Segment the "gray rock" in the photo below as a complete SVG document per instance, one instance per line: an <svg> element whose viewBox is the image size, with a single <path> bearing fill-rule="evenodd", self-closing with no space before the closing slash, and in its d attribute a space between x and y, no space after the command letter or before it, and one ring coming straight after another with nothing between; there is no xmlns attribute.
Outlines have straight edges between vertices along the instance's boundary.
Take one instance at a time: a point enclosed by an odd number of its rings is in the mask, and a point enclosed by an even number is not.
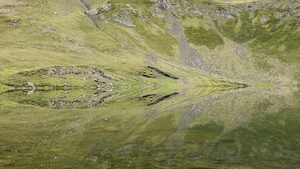
<svg viewBox="0 0 300 169"><path fill-rule="evenodd" d="M244 9L249 12L252 12L258 9L258 6L254 3L249 3L245 5Z"/></svg>
<svg viewBox="0 0 300 169"><path fill-rule="evenodd" d="M195 16L199 16L203 14L203 13L198 10L192 10L188 11L188 13Z"/></svg>
<svg viewBox="0 0 300 169"><path fill-rule="evenodd" d="M243 11L243 9L238 6L230 6L229 9L230 12L233 13L239 13Z"/></svg>
<svg viewBox="0 0 300 169"><path fill-rule="evenodd" d="M149 20L149 17L147 15L143 15L139 14L138 17L139 20Z"/></svg>
<svg viewBox="0 0 300 169"><path fill-rule="evenodd" d="M11 23L16 24L20 23L19 22L18 20L11 20Z"/></svg>
<svg viewBox="0 0 300 169"><path fill-rule="evenodd" d="M94 10L86 11L85 13L86 15L91 16L98 15L99 13L100 12L96 9L92 9Z"/></svg>
<svg viewBox="0 0 300 169"><path fill-rule="evenodd" d="M160 3L156 6L160 9L162 10L166 10L170 7L166 4L164 3Z"/></svg>
<svg viewBox="0 0 300 169"><path fill-rule="evenodd" d="M281 19L285 18L289 15L288 12L281 13L277 12L279 13L275 13L274 16L276 19Z"/></svg>
<svg viewBox="0 0 300 169"><path fill-rule="evenodd" d="M27 92L27 95L31 95L34 94L34 90L31 90Z"/></svg>
<svg viewBox="0 0 300 169"><path fill-rule="evenodd" d="M103 8L105 11L109 11L111 8L111 4L107 4L109 5L103 6Z"/></svg>
<svg viewBox="0 0 300 169"><path fill-rule="evenodd" d="M106 18L106 17L102 15L98 18L101 20L105 20Z"/></svg>
<svg viewBox="0 0 300 169"><path fill-rule="evenodd" d="M90 161L97 162L99 158L97 157L99 156L90 156L85 158Z"/></svg>
<svg viewBox="0 0 300 169"><path fill-rule="evenodd" d="M293 10L292 10L290 14L292 17L296 17L300 16L300 6L297 7Z"/></svg>
<svg viewBox="0 0 300 169"><path fill-rule="evenodd" d="M161 19L164 19L165 17L165 15L164 14L160 12L157 12L153 14L155 16Z"/></svg>
<svg viewBox="0 0 300 169"><path fill-rule="evenodd" d="M49 69L48 74L46 75L51 76L55 75L56 71L55 69Z"/></svg>
<svg viewBox="0 0 300 169"><path fill-rule="evenodd" d="M242 45L238 45L233 51L234 54L240 57L240 59L244 60L246 58L247 54L247 53L243 47Z"/></svg>
<svg viewBox="0 0 300 169"><path fill-rule="evenodd" d="M34 90L35 88L34 83L32 82L27 82L27 84L28 86L33 88Z"/></svg>
<svg viewBox="0 0 300 169"><path fill-rule="evenodd" d="M263 16L260 20L261 23L265 23L270 20L270 17L268 16Z"/></svg>
<svg viewBox="0 0 300 169"><path fill-rule="evenodd" d="M96 81L94 82L102 83L106 84L107 82L101 75L97 74L92 74L94 75L91 75L92 80Z"/></svg>
<svg viewBox="0 0 300 169"><path fill-rule="evenodd" d="M107 4L109 5L104 5L99 8L98 7L99 13L101 13L107 11L108 11L112 8L111 4Z"/></svg>
<svg viewBox="0 0 300 169"><path fill-rule="evenodd" d="M157 4L153 6L153 16L155 16L161 19L164 19L165 17L165 15L163 14L161 9L160 8L159 4Z"/></svg>
<svg viewBox="0 0 300 169"><path fill-rule="evenodd" d="M288 7L288 5L284 5L280 8L283 9L289 8Z"/></svg>
<svg viewBox="0 0 300 169"><path fill-rule="evenodd" d="M127 13L121 10L121 11L116 12L118 13L113 14L111 19L118 24L118 25L123 26L130 28L134 28L138 25L135 25L134 23L128 15Z"/></svg>
<svg viewBox="0 0 300 169"><path fill-rule="evenodd" d="M69 71L67 69L63 68L59 68L58 70L57 68L57 75L64 75L69 74Z"/></svg>
<svg viewBox="0 0 300 169"><path fill-rule="evenodd" d="M228 19L235 19L231 14L229 11L226 11L228 10L223 7L220 7L215 13L216 16L218 17L222 17Z"/></svg>
<svg viewBox="0 0 300 169"><path fill-rule="evenodd" d="M108 79L113 80L119 82L120 82L120 80L111 75L104 75L102 76Z"/></svg>

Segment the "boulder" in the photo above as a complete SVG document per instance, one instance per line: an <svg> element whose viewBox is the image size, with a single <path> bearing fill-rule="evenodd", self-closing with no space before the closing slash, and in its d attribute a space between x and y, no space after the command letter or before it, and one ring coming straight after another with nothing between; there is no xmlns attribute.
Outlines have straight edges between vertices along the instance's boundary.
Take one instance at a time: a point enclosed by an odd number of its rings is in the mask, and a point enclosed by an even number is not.
<svg viewBox="0 0 300 169"><path fill-rule="evenodd" d="M96 9L92 9L94 10L86 11L85 13L86 15L91 16L98 15L99 13L100 12Z"/></svg>
<svg viewBox="0 0 300 169"><path fill-rule="evenodd" d="M108 11L112 8L111 4L107 4L109 5L104 5L99 8L99 12L101 13L107 11Z"/></svg>
<svg viewBox="0 0 300 169"><path fill-rule="evenodd" d="M34 83L32 82L27 82L28 87L33 87L31 88L35 89Z"/></svg>
<svg viewBox="0 0 300 169"><path fill-rule="evenodd" d="M98 8L88 11L85 12L86 15L91 16L97 15L106 11L109 11L111 8L111 4L107 4L109 5L104 5Z"/></svg>
<svg viewBox="0 0 300 169"><path fill-rule="evenodd" d="M260 20L261 23L265 23L270 20L270 17L268 16L263 16Z"/></svg>
<svg viewBox="0 0 300 169"><path fill-rule="evenodd" d="M103 9L106 11L109 11L111 8L111 4L109 4L104 6L103 5Z"/></svg>
<svg viewBox="0 0 300 169"><path fill-rule="evenodd" d="M56 72L56 70L54 69L49 69L48 74L46 75L50 76L54 76Z"/></svg>

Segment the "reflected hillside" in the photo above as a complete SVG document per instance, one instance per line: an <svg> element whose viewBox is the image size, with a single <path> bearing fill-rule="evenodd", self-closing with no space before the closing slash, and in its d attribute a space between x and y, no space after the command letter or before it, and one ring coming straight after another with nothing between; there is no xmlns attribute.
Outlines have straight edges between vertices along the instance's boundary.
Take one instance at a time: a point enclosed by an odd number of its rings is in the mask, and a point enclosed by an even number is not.
<svg viewBox="0 0 300 169"><path fill-rule="evenodd" d="M1 95L10 99L10 100L20 104L36 106L41 107L45 107L57 109L78 109L98 107L101 106L105 99L114 97L117 93L111 90L107 91L103 90L93 90L77 89L75 90L41 90L33 91L35 90L27 91L26 90L20 91L21 90L7 92Z"/></svg>
<svg viewBox="0 0 300 169"><path fill-rule="evenodd" d="M196 168L224 168L229 167L236 168L240 167L257 168L297 168L300 153L298 149L300 137L299 132L300 93L298 88L244 88L240 89L220 88L199 88L175 90L154 89L150 88L137 92L127 92L119 93L113 98L105 99L100 106L75 108L71 109L52 109L49 105L40 107L33 106L32 102L23 101L42 97L46 99L65 97L65 100L72 100L84 95L88 98L95 95L94 91L89 91L85 94L81 91L51 91L38 91L31 95L24 95L16 99L16 95L21 95L21 91L6 93L0 95L1 110L0 115L1 131L0 152L0 166L12 167L73 168L179 168L185 167ZM111 94L106 93L104 97Z"/></svg>

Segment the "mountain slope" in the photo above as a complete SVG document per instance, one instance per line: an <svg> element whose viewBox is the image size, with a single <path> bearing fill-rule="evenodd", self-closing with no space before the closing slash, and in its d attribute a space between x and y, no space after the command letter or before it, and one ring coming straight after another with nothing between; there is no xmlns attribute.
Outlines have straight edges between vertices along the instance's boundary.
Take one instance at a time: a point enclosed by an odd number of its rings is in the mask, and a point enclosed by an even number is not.
<svg viewBox="0 0 300 169"><path fill-rule="evenodd" d="M252 84L299 84L299 46L298 39L299 1L282 1L232 2L195 0L191 1L177 0L117 0L113 1L105 0L78 0L64 2L58 1L41 1L3 0L0 5L0 18L1 24L0 35L0 63L2 67L0 71L1 83L13 78L15 73L52 66L76 66L83 65L100 68L106 73L119 77L123 76L133 79L137 83L152 85L159 85L171 84L185 86L189 84L200 85L228 85L241 83ZM151 66L179 77L181 80L173 80L163 76L149 78L148 76L151 71L147 66ZM14 85L20 85L21 81L15 81Z"/></svg>

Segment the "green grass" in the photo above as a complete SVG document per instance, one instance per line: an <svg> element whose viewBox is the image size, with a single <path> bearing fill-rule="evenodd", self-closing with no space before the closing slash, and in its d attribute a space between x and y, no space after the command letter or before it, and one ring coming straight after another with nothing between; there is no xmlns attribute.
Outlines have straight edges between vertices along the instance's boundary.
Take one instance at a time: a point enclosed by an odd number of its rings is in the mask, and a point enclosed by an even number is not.
<svg viewBox="0 0 300 169"><path fill-rule="evenodd" d="M240 14L239 18L241 21L241 27L236 28L237 22L238 24L238 19L232 20L227 21L223 23L218 23L219 21L215 20L216 25L222 30L223 35L232 40L240 44L248 42L253 40L253 44L250 45L256 55L262 55L258 51L262 50L264 55L269 58L279 58L282 62L292 64L299 64L299 43L296 43L297 39L299 39L299 34L295 32L297 21L293 19L290 19L283 21L283 24L280 24L281 19L277 19L273 16L271 16L271 19L265 23L260 23L259 18L267 14L269 14L264 11L259 11L262 13L257 13L258 19L251 18L248 12L244 12ZM284 46L284 50L281 51L282 46Z"/></svg>
<svg viewBox="0 0 300 169"><path fill-rule="evenodd" d="M11 89L10 87L0 84L0 93L4 92Z"/></svg>
<svg viewBox="0 0 300 169"><path fill-rule="evenodd" d="M207 30L205 28L201 27L196 28L194 27L185 27L185 31L184 31L188 39L188 42L192 43L197 46L202 45L203 45L212 50L213 48L214 50L217 46L225 44L222 38L215 30L211 28Z"/></svg>
<svg viewBox="0 0 300 169"><path fill-rule="evenodd" d="M91 0L87 1L93 8L103 4L112 3L113 9L102 14L109 18L112 13L124 8L128 4L137 9L137 13L129 13L130 18L137 24L137 28L127 28L118 26L111 22L97 21L104 32L95 28L90 20L82 11L86 10L79 1L73 1L62 3L57 0L50 4L46 2L37 2L31 0L15 6L10 5L6 8L17 10L18 14L14 15L1 14L0 21L4 24L0 25L1 29L0 48L2 54L0 61L4 65L0 75L1 79L7 79L9 75L28 70L58 65L85 65L99 67L111 74L122 75L144 83L153 84L159 84L161 80L143 78L137 74L149 64L153 64L171 73L187 79L191 83L199 86L212 85L226 85L216 77L204 72L181 65L178 48L178 41L167 32L165 27L169 26L165 19L160 19L153 16L151 7L154 3L147 1L136 1L132 0L122 1L99 1ZM221 33L227 38L241 44L254 39L254 43L250 45L254 60L249 62L255 68L263 67L262 72L270 71L275 68L268 64L269 60L279 58L281 62L298 65L298 53L299 43L295 43L298 38L297 30L292 31L296 25L295 20L285 21L281 27L273 16L270 21L262 25L259 21L260 17L270 14L268 10L262 10L255 13L253 19L251 14L244 12L235 16L236 20L225 21L221 19L215 19L216 24ZM209 22L209 16L204 16L189 18L185 24L185 33L190 43L194 44L199 51L209 49L213 54L217 54L218 47L228 47L228 41L220 37ZM63 85L59 81L46 78L41 82L38 75L28 79L22 79L22 81L35 81L40 85ZM69 77L70 83L79 86L86 86L90 83ZM210 65L215 65L219 60L211 61L209 55L203 54L204 60L210 60ZM137 19L138 14L147 15L150 20L142 21ZM180 85L184 84L174 81L165 80L162 84ZM145 58L144 53L152 53L159 58ZM34 10L27 10L27 7L44 8L38 13ZM179 68L181 68L194 72L193 76ZM246 74L233 79L242 79L248 75L246 71ZM193 1L198 4L209 3L202 1ZM223 4L218 1L213 1L219 6ZM18 24L12 23L11 20L18 20ZM224 67L232 66L228 61ZM237 26L239 17L242 25ZM125 46L117 42L114 38L122 42ZM283 54L277 51L284 49ZM189 23L196 21L200 24ZM263 55L259 52L263 48ZM59 14L54 15L53 10ZM297 80L296 74L293 80ZM231 74L230 78L236 76ZM9 0L4 2L11 3ZM219 69L218 67L212 69Z"/></svg>

